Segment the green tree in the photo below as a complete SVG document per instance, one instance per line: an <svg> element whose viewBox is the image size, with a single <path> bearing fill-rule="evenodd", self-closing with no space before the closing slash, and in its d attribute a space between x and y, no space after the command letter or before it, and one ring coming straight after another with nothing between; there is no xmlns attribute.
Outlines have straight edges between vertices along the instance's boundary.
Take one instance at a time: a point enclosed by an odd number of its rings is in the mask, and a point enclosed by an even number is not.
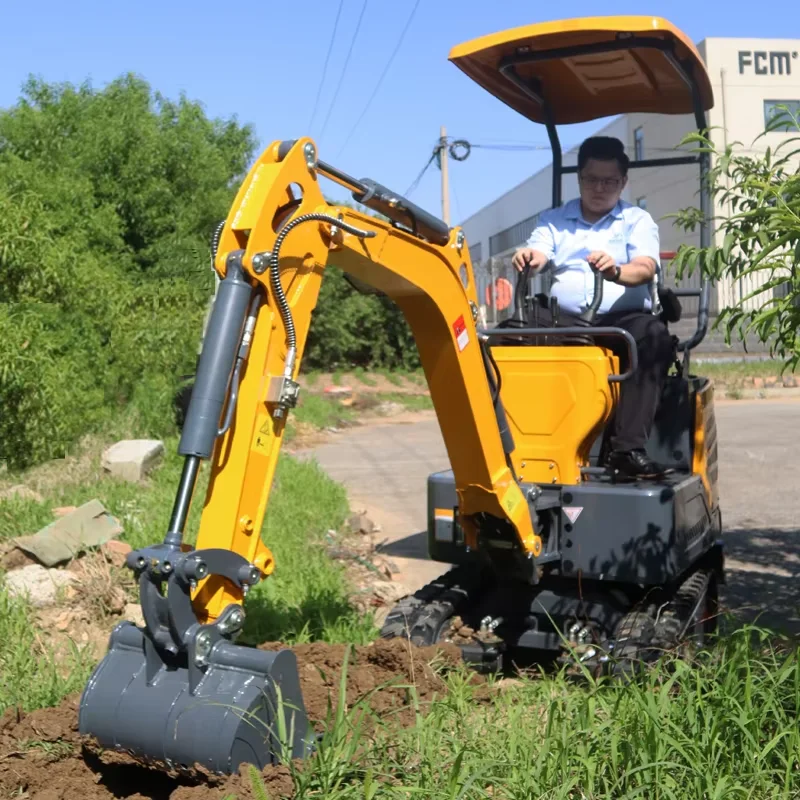
<svg viewBox="0 0 800 800"><path fill-rule="evenodd" d="M398 306L386 296L369 291L363 293L336 265L336 254L332 253L324 272L317 305L313 313L302 368L332 370L337 368L372 367L403 368L412 369L418 367L420 363L418 351L411 330ZM386 221L386 217L360 204L327 200L332 204L357 210L375 218Z"/></svg>
<svg viewBox="0 0 800 800"><path fill-rule="evenodd" d="M735 142L720 150L713 145L710 136L696 134L686 137L684 143L696 143L696 152L708 153L712 164L708 177L708 188L715 206L723 212L711 220L717 231L717 242L706 248L682 244L672 264L678 278L698 272L716 282L724 278L741 279L754 276L757 288L743 298L741 303L721 308L715 327L724 329L727 344L735 332L744 342L749 333L770 346L770 352L784 361L784 367L794 370L800 360L800 174L797 167L800 150L800 120L784 106L783 113L775 117L753 144L777 130L787 134L774 147L768 146L762 154L744 149L740 142ZM688 207L673 216L685 231L694 231L702 218L697 207ZM758 306L753 309L743 308L744 301L758 300Z"/></svg>
<svg viewBox="0 0 800 800"><path fill-rule="evenodd" d="M127 74L101 90L29 79L14 107L0 111L0 459L14 469L61 455L82 435L111 420L123 407L138 412L142 434L157 435L171 424L170 400L181 375L192 371L204 313L213 287L208 241L215 224L225 217L256 146L250 126L208 118L199 104L182 97L175 103L152 91L147 82Z"/></svg>

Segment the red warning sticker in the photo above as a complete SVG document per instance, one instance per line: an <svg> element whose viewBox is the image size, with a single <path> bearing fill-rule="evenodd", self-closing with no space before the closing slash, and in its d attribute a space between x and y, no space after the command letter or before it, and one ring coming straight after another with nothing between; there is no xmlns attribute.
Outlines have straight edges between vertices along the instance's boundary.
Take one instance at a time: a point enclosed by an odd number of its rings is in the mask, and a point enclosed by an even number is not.
<svg viewBox="0 0 800 800"><path fill-rule="evenodd" d="M463 351L469 342L469 336L466 327L463 315L461 315L453 324L453 328L458 346L460 351Z"/></svg>

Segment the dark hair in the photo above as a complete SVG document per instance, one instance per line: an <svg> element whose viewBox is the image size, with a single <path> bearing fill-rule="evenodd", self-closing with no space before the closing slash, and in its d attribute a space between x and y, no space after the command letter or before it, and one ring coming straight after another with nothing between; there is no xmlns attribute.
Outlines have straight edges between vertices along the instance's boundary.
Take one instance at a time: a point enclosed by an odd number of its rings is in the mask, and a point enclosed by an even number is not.
<svg viewBox="0 0 800 800"><path fill-rule="evenodd" d="M624 145L618 138L601 136L588 137L581 145L578 154L578 168L581 172L589 159L606 160L617 160L623 176L627 175L630 160L624 151Z"/></svg>

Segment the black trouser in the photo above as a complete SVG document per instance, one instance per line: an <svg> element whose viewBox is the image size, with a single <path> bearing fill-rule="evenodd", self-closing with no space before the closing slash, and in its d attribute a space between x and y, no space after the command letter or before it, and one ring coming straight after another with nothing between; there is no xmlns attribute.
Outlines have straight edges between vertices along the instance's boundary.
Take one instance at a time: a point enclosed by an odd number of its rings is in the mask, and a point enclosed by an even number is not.
<svg viewBox="0 0 800 800"><path fill-rule="evenodd" d="M637 345L638 367L632 376L620 384L620 396L612 423L609 444L611 450L626 451L644 448L650 434L669 368L674 358L673 340L665 324L656 316L646 311L622 311L598 315L592 325L606 327L618 327L628 331L633 337ZM600 346L608 348L619 358L621 372L627 371L629 365L628 342L620 336L593 334L592 339ZM538 307L536 311L536 318L530 321L538 327L553 327L549 308ZM576 317L559 310L558 327L565 327L577 324ZM589 325L587 333L592 332Z"/></svg>

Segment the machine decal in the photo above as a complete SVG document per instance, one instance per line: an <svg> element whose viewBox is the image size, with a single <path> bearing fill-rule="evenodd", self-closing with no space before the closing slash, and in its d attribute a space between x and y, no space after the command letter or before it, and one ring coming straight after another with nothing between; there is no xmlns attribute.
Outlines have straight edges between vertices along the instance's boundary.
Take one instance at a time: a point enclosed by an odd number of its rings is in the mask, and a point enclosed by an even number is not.
<svg viewBox="0 0 800 800"><path fill-rule="evenodd" d="M570 521L573 525L577 520L581 513L584 507L563 507L563 511Z"/></svg>
<svg viewBox="0 0 800 800"><path fill-rule="evenodd" d="M268 415L264 414L260 414L257 420L255 432L251 449L265 455L269 455L270 429L270 419Z"/></svg>
<svg viewBox="0 0 800 800"><path fill-rule="evenodd" d="M463 351L469 342L469 336L466 327L463 315L461 315L453 324L453 328L458 346L459 351Z"/></svg>

